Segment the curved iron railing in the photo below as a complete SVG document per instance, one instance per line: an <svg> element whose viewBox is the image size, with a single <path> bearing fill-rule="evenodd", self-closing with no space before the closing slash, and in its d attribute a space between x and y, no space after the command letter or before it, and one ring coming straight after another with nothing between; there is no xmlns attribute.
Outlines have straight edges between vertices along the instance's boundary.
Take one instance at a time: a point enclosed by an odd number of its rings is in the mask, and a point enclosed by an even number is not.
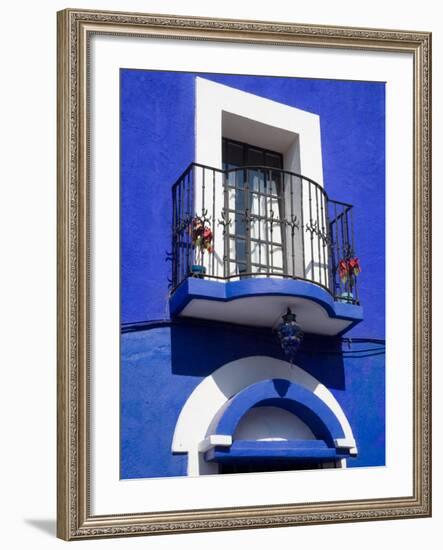
<svg viewBox="0 0 443 550"><path fill-rule="evenodd" d="M355 250L352 205L330 199L322 187L310 178L289 171L263 166L246 166L226 171L192 162L173 186L173 259L172 282L173 290L189 276L226 280L254 277L281 277L305 280L324 287L335 299L359 304L355 262Z"/></svg>

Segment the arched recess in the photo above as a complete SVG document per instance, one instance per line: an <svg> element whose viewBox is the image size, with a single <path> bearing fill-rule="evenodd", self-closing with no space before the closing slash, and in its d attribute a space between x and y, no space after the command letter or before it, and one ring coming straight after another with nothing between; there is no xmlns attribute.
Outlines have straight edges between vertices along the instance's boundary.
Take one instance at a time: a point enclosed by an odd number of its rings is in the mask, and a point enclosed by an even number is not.
<svg viewBox="0 0 443 550"><path fill-rule="evenodd" d="M277 407L269 406L251 408L243 417L238 424L232 437L233 441L238 440L273 441L296 440L313 440L317 438L309 427L301 420L286 410Z"/></svg>
<svg viewBox="0 0 443 550"><path fill-rule="evenodd" d="M345 435L338 419L328 406L312 392L299 384L282 379L270 379L250 385L228 400L214 418L208 430L207 441L214 443L205 453L205 461L217 463L225 469L227 464L229 469L234 465L234 471L260 471L278 468L290 469L302 467L319 467L323 464L333 464L349 455L349 449L337 448L336 442L343 441ZM242 439L237 436L237 428L244 418L255 408L272 408L288 411L294 419L300 421L311 430L314 438L299 437L281 440L258 440Z"/></svg>
<svg viewBox="0 0 443 550"><path fill-rule="evenodd" d="M218 466L204 460L204 453L216 446L225 445L229 446L232 442L232 436L212 432L216 420L231 399L245 389L257 383L277 379L298 385L298 392L308 392L312 399L320 401L333 417L340 430L336 429L333 433L343 435L333 442L337 448L348 449L349 454L356 454L357 450L351 427L341 407L330 391L314 377L299 367L271 357L261 356L251 356L225 364L203 380L194 390L181 410L174 433L172 447L173 453L188 453L188 476L218 473Z"/></svg>

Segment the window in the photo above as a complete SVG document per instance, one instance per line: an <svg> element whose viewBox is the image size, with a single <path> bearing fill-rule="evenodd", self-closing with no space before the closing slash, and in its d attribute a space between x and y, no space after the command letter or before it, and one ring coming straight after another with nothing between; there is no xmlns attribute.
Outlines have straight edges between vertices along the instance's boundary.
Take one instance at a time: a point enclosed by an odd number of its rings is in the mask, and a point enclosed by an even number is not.
<svg viewBox="0 0 443 550"><path fill-rule="evenodd" d="M229 171L227 176L228 194L228 213L233 222L229 235L231 252L230 257L230 273L243 275L261 273L286 274L285 232L283 226L285 217L284 210L284 194L282 173L283 165L283 156L279 153L234 140L223 138L223 169Z"/></svg>

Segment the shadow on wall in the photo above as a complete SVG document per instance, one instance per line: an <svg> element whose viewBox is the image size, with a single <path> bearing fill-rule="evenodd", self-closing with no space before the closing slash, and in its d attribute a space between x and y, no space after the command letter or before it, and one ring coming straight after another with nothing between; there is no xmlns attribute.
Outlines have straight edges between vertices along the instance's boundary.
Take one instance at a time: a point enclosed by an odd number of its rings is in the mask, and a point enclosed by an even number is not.
<svg viewBox="0 0 443 550"><path fill-rule="evenodd" d="M244 357L259 355L273 357L279 359L286 360L279 343L277 335L269 329L254 328L189 319L176 322L171 326L171 363L172 373L177 375L188 376L206 377L225 364ZM337 337L324 337L312 335L306 335L295 364L311 374L327 387L341 390L345 389L345 381L341 339Z"/></svg>
<svg viewBox="0 0 443 550"><path fill-rule="evenodd" d="M307 334L304 338L303 343L297 358L297 365L301 368L314 376L326 386L331 389L346 390L345 372L343 358L343 344L340 336L322 336Z"/></svg>

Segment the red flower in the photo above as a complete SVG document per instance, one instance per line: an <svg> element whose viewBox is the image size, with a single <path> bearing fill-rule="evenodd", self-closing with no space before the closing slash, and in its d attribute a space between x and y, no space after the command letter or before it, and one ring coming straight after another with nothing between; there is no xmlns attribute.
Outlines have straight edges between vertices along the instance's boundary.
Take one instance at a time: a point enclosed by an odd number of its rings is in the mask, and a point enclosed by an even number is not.
<svg viewBox="0 0 443 550"><path fill-rule="evenodd" d="M361 272L361 268L359 262L359 258L355 257L348 260L349 271L355 276L356 276Z"/></svg>
<svg viewBox="0 0 443 550"><path fill-rule="evenodd" d="M207 252L212 253L213 249L212 245L213 235L211 230L209 226L206 226L204 221L201 217L196 217L192 219L190 226L190 231L194 248L197 247L202 251L206 250Z"/></svg>
<svg viewBox="0 0 443 550"><path fill-rule="evenodd" d="M358 257L353 258L345 259L340 260L338 267L339 276L343 283L353 276L355 277L362 271L361 268Z"/></svg>
<svg viewBox="0 0 443 550"><path fill-rule="evenodd" d="M348 277L348 266L347 261L342 259L343 260L340 260L338 268L339 274L339 276L342 281L342 282L346 282L346 281Z"/></svg>
<svg viewBox="0 0 443 550"><path fill-rule="evenodd" d="M212 232L210 228L209 227L205 227L203 230L203 239L208 240L208 241L212 240Z"/></svg>

